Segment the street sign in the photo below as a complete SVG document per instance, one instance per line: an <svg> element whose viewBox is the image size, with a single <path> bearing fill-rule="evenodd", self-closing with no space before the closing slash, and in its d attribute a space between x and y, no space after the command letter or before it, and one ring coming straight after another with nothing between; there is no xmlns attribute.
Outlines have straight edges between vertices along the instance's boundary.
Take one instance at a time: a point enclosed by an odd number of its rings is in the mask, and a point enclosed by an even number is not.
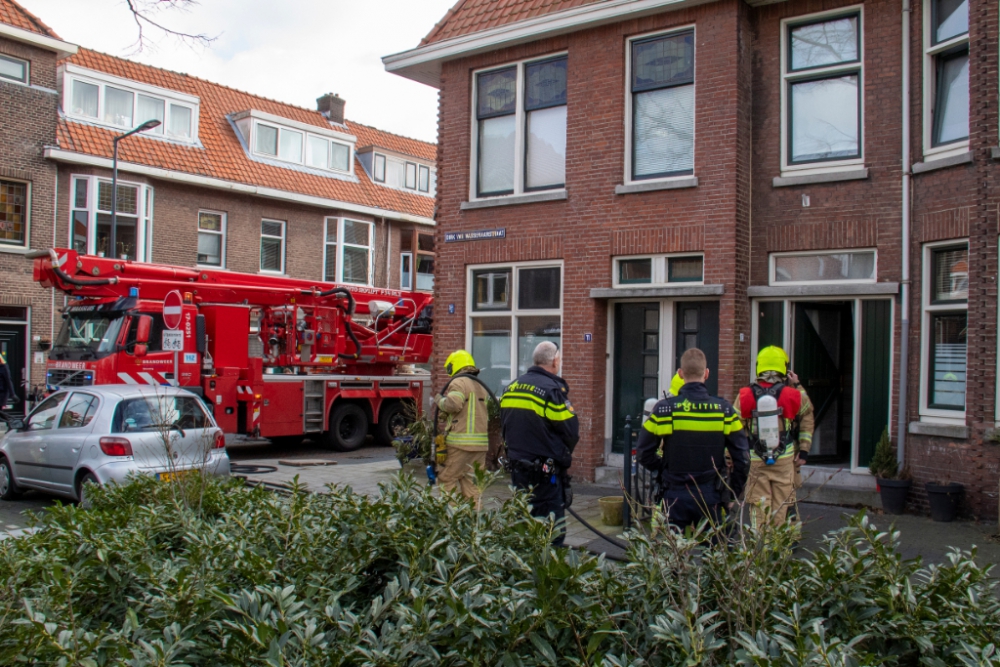
<svg viewBox="0 0 1000 667"><path fill-rule="evenodd" d="M184 348L184 332L179 330L163 330L162 335L162 350L168 352L182 352Z"/></svg>
<svg viewBox="0 0 1000 667"><path fill-rule="evenodd" d="M163 315L165 327L170 330L175 330L179 329L182 319L182 298L180 292L173 290L165 296L163 304Z"/></svg>

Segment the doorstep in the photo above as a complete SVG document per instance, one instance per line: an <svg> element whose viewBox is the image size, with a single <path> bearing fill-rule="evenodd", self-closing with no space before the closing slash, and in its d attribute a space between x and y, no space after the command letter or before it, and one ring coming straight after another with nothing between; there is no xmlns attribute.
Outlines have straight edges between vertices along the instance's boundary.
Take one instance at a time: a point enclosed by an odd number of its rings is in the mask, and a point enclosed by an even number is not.
<svg viewBox="0 0 1000 667"><path fill-rule="evenodd" d="M876 487L876 479L870 475L852 473L846 469L826 466L804 465L801 470L804 485L797 495L799 502L804 500L814 503L849 506L858 505L881 509L881 499Z"/></svg>
<svg viewBox="0 0 1000 667"><path fill-rule="evenodd" d="M615 466L600 466L595 469L594 485L601 486L618 488L619 490L622 486L622 468Z"/></svg>

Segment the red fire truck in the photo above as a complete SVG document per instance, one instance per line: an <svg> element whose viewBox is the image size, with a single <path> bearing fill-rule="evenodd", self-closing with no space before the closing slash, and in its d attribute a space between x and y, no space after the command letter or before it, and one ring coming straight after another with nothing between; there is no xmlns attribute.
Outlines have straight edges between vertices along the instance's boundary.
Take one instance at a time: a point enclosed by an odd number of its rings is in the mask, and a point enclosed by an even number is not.
<svg viewBox="0 0 1000 667"><path fill-rule="evenodd" d="M72 250L56 249L34 253L34 281L69 295L62 326L49 354L46 385L51 389L103 384L179 385L203 397L225 433L259 436L291 445L309 436L343 452L362 446L369 431L385 445L405 423L409 405L418 409L429 375L413 366L427 362L431 353L432 297L426 294L238 273L224 270L196 269L81 255ZM176 352L164 350L163 299L173 290L182 294L181 319L183 348Z"/></svg>

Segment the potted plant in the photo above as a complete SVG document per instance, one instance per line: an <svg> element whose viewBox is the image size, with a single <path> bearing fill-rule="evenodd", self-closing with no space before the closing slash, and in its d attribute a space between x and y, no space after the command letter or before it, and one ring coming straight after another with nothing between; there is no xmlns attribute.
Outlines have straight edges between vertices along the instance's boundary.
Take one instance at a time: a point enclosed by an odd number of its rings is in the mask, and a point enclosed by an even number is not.
<svg viewBox="0 0 1000 667"><path fill-rule="evenodd" d="M905 470L900 471L897 458L896 449L889 437L887 428L884 428L869 465L869 469L872 475L876 477L877 486L882 502L883 510L888 514L898 515L904 512L908 493L912 482Z"/></svg>
<svg viewBox="0 0 1000 667"><path fill-rule="evenodd" d="M958 512L964 492L964 484L951 481L950 477L952 466L948 465L938 468L944 471L944 479L928 482L925 485L933 521L949 522L954 520ZM949 445L949 451L946 458L949 464L963 460L963 451L954 445Z"/></svg>

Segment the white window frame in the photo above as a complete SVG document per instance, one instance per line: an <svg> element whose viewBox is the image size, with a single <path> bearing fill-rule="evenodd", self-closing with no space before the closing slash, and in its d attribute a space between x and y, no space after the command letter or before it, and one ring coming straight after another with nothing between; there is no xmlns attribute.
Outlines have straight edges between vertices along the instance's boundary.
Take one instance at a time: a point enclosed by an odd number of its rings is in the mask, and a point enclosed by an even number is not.
<svg viewBox="0 0 1000 667"><path fill-rule="evenodd" d="M198 214L200 222L200 216L204 213L221 216L221 232L216 232L209 230L203 230L198 223L197 229L198 235L203 234L213 234L221 237L220 260L220 265L216 265L196 263L196 266L215 269L225 269L227 265L226 251L227 239L227 215L225 212L206 209L199 209ZM196 249L196 260L197 258L197 247Z"/></svg>
<svg viewBox="0 0 1000 667"><path fill-rule="evenodd" d="M781 285L783 286L804 285L861 284L871 284L877 282L878 274L878 253L877 248L851 248L847 249L829 249L814 251L775 252L769 255L768 281L771 286ZM870 279L817 280L813 281L776 281L776 259L783 257L796 257L822 255L841 255L843 254L873 254L875 259L874 268L874 277Z"/></svg>
<svg viewBox="0 0 1000 667"><path fill-rule="evenodd" d="M653 254L622 256L616 256L612 258L612 284L613 288L630 289L641 289L653 287L674 286L697 286L704 285L704 275L705 271L704 252L678 252L676 253ZM668 264L671 259L696 257L702 259L702 279L698 281L669 281L669 268ZM620 283L620 264L623 261L642 260L650 259L652 263L651 282L647 283Z"/></svg>
<svg viewBox="0 0 1000 667"><path fill-rule="evenodd" d="M625 132L625 156L623 182L626 185L657 183L669 183L675 181L688 181L697 175L697 162L698 146L697 127L698 105L698 51L697 28L695 23L672 28L666 31L659 30L630 37L625 41L625 114L624 118ZM664 37L693 30L695 43L694 62L695 77L692 84L694 96L694 118L692 122L693 142L693 162L692 173L665 177L632 179L633 147L633 130L632 126L633 110L633 100L631 68L632 64L632 42L658 37Z"/></svg>
<svg viewBox="0 0 1000 667"><path fill-rule="evenodd" d="M373 157L372 176L374 182L384 184L386 181L387 157L385 154L374 152ZM382 164L382 177L378 179L378 164L380 157Z"/></svg>
<svg viewBox="0 0 1000 667"><path fill-rule="evenodd" d="M964 139L934 147L932 143L936 94L936 56L963 44L969 47L970 67L970 94L972 77L971 66L971 45L969 31L936 45L932 45L932 0L923 0L923 45L924 49L923 66L923 154L926 160L942 159L967 153L970 148L970 137ZM972 115L970 107L969 114L969 132L971 136ZM969 22L972 22L970 6ZM970 96L970 106L972 101Z"/></svg>
<svg viewBox="0 0 1000 667"><path fill-rule="evenodd" d="M406 161L404 169L404 179L403 188L410 190L418 190L418 166L416 162ZM410 188L409 181L409 177L412 169L413 179L413 186Z"/></svg>
<svg viewBox="0 0 1000 667"><path fill-rule="evenodd" d="M932 314L944 312L968 311L968 300L964 303L931 304L932 280L933 271L932 262L933 251L937 249L962 245L970 246L967 238L959 238L925 244L922 249L921 337L919 365L920 369L919 412L921 421L946 424L965 425L969 397L968 384L966 386L966 406L964 410L948 410L929 407L929 377L930 367L929 358L933 335L930 326Z"/></svg>
<svg viewBox="0 0 1000 667"><path fill-rule="evenodd" d="M863 5L852 5L836 9L783 19L781 23L780 40L780 168L783 174L805 175L854 170L865 164L865 118L865 22ZM859 82L859 157L792 164L789 160L790 139L789 98L790 84L800 80L808 80L825 74L848 73L857 70ZM789 33L791 28L803 24L810 24L853 15L858 15L859 47L859 62L830 65L797 72L788 72Z"/></svg>
<svg viewBox="0 0 1000 667"><path fill-rule="evenodd" d="M248 149L253 156L268 160L273 160L302 167L306 169L344 175L354 175L354 142L348 140L348 135L332 131L328 133L317 127L310 128L308 124L300 123L275 116L252 111L250 114L253 120L251 134L248 143ZM301 161L290 160L280 156L282 133L293 132L301 134ZM278 131L275 156L257 151L257 139L260 125L265 125ZM327 166L323 168L308 164L308 146L309 138L315 138L327 142ZM335 168L330 164L331 152L330 143L334 143L348 148L348 167L347 171ZM352 141L355 137L349 137Z"/></svg>
<svg viewBox="0 0 1000 667"><path fill-rule="evenodd" d="M400 289L404 291L414 291L412 270L413 270L413 252L402 252L400 255ZM411 284L404 284L404 278L410 283ZM407 263L409 263L409 267L407 267Z"/></svg>
<svg viewBox="0 0 1000 667"><path fill-rule="evenodd" d="M569 51L560 51L548 54L472 71L471 118L471 135L469 201L500 199L538 193L558 193L567 191L564 185L548 188L525 188L527 113L524 109L524 71L526 65L567 56ZM505 69L516 66L515 136L514 155L513 192L505 194L485 195L480 196L478 192L479 142L478 95L478 75L493 71Z"/></svg>
<svg viewBox="0 0 1000 667"><path fill-rule="evenodd" d="M98 192L100 183L106 183L110 187L112 182L111 178L75 174L70 177L69 214L69 247L74 248L74 211L87 211L87 232L86 253L92 255L96 254L97 234L97 213L110 215L110 211L98 210ZM136 241L137 255L128 259L143 262L152 262L154 199L154 188L150 185L139 182L127 181L119 179L118 186L138 187L137 202L137 215L128 217L137 217L137 237ZM76 182L85 181L87 185L87 209L75 207Z"/></svg>
<svg viewBox="0 0 1000 667"><path fill-rule="evenodd" d="M419 192L426 193L430 193L431 167L424 165L418 165L418 169L417 188ZM427 187L425 188L421 187L421 174L426 174Z"/></svg>
<svg viewBox="0 0 1000 667"><path fill-rule="evenodd" d="M331 282L372 287L374 280L374 223L370 221L339 217L326 217L324 223L324 240L323 265L324 281ZM343 256L345 247L362 248L368 251L368 267L367 271L368 279L366 283L349 282L344 280L343 273L344 265ZM367 246L344 242L344 225L349 221L353 223L367 225L369 232L368 236L369 242ZM336 260L336 275L332 278L326 275L327 258L331 246L335 246ZM337 234L335 243L328 241L329 236L328 232L330 223L337 225Z"/></svg>
<svg viewBox="0 0 1000 667"><path fill-rule="evenodd" d="M14 79L4 76L0 76L0 81L26 86L30 85L30 61L5 54L0 54L0 59L4 59L13 62L18 63L23 65L25 74L23 80Z"/></svg>
<svg viewBox="0 0 1000 667"><path fill-rule="evenodd" d="M561 330L559 350L564 348L566 339L565 296L565 286L566 278L563 260L539 260L537 261L511 262L474 265L468 266L466 270L466 321L465 333L466 349L471 351L473 340L473 319L485 317L511 317L511 357L510 362L511 376L508 381L513 381L517 375L517 342L518 320L521 317L546 316L559 315ZM519 270L527 268L559 268L560 274L559 309L519 309L518 299L519 289ZM474 273L491 269L511 269L510 290L511 303L509 310L492 310L474 311L475 287L473 279Z"/></svg>
<svg viewBox="0 0 1000 667"><path fill-rule="evenodd" d="M264 235L262 225L259 234L260 241L258 245L258 259L259 273L271 275L285 275L286 267L287 241L287 221L268 218L261 218L261 225L265 222L281 224L282 233L280 237L269 235ZM273 239L280 238L281 244L281 266L279 271L272 270L263 268L260 253L262 240L265 238Z"/></svg>
<svg viewBox="0 0 1000 667"><path fill-rule="evenodd" d="M133 128L104 121L105 90L109 86L133 93L133 126L137 126L139 95L156 98L164 102L164 117L161 127L142 133L147 137L153 137L186 144L198 144L200 98L194 96L146 84L67 64L63 66L62 83L62 110L67 117L118 130L129 130ZM98 109L96 118L74 113L72 106L72 89L74 80L98 86ZM191 136L174 135L169 132L171 105L186 107L191 113Z"/></svg>
<svg viewBox="0 0 1000 667"><path fill-rule="evenodd" d="M15 183L26 185L25 221L24 222L24 243L18 244L0 241L0 253L22 253L29 252L31 248L31 229L32 207L32 182L21 179L11 178L3 176L0 180Z"/></svg>

